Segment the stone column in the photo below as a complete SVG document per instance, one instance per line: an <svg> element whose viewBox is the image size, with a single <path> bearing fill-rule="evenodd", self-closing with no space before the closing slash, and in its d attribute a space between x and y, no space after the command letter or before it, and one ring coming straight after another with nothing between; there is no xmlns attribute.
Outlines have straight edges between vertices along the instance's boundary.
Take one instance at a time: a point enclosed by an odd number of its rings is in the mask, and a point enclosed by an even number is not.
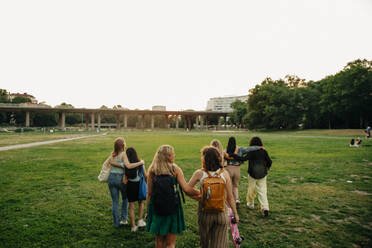
<svg viewBox="0 0 372 248"><path fill-rule="evenodd" d="M30 112L26 112L26 115L25 126L28 127L30 126Z"/></svg>
<svg viewBox="0 0 372 248"><path fill-rule="evenodd" d="M221 124L222 126L221 121L221 116L218 116L218 129L221 129L222 128Z"/></svg>
<svg viewBox="0 0 372 248"><path fill-rule="evenodd" d="M65 112L62 112L62 126L60 126L64 129L65 128L65 124L66 114Z"/></svg>
<svg viewBox="0 0 372 248"><path fill-rule="evenodd" d="M127 128L128 127L127 123L128 119L128 115L126 114L124 114L124 128Z"/></svg>
<svg viewBox="0 0 372 248"><path fill-rule="evenodd" d="M93 131L95 128L95 114L93 111L91 114L91 127Z"/></svg>
<svg viewBox="0 0 372 248"><path fill-rule="evenodd" d="M141 128L144 129L145 127L145 122L144 124L145 119L145 115L141 115Z"/></svg>
<svg viewBox="0 0 372 248"><path fill-rule="evenodd" d="M87 112L85 115L85 120L86 128L88 131L89 127L89 115Z"/></svg>
<svg viewBox="0 0 372 248"><path fill-rule="evenodd" d="M203 129L204 127L204 116L201 115L200 118L200 129Z"/></svg>
<svg viewBox="0 0 372 248"><path fill-rule="evenodd" d="M116 116L116 129L120 129L121 127L120 120L121 116L122 115L118 114Z"/></svg>
<svg viewBox="0 0 372 248"><path fill-rule="evenodd" d="M176 129L180 128L179 127L179 117L180 116L176 115Z"/></svg>
<svg viewBox="0 0 372 248"><path fill-rule="evenodd" d="M65 112L60 112L59 115L59 127L60 129L64 129L65 127Z"/></svg>
<svg viewBox="0 0 372 248"><path fill-rule="evenodd" d="M225 129L227 129L227 117L228 116L224 115L224 121Z"/></svg>
<svg viewBox="0 0 372 248"><path fill-rule="evenodd" d="M151 129L154 129L154 120L155 122L154 117L156 116L152 115L151 116Z"/></svg>
<svg viewBox="0 0 372 248"><path fill-rule="evenodd" d="M101 128L101 113L98 113L97 118L97 120L98 124L97 122L98 126L99 131Z"/></svg>

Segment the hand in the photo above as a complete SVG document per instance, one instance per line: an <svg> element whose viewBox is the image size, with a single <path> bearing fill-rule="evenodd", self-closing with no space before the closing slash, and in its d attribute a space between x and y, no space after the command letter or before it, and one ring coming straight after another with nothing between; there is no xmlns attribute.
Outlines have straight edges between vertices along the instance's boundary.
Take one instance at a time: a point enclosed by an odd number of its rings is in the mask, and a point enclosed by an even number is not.
<svg viewBox="0 0 372 248"><path fill-rule="evenodd" d="M199 201L201 200L201 194L196 195L190 196L191 198L196 200Z"/></svg>
<svg viewBox="0 0 372 248"><path fill-rule="evenodd" d="M140 161L142 164L143 166L145 164L144 160L140 160Z"/></svg>
<svg viewBox="0 0 372 248"><path fill-rule="evenodd" d="M239 223L240 220L238 215L237 213L234 217L237 224L238 223Z"/></svg>
<svg viewBox="0 0 372 248"><path fill-rule="evenodd" d="M124 176L123 179L123 184L127 184L128 182L128 180L126 176Z"/></svg>

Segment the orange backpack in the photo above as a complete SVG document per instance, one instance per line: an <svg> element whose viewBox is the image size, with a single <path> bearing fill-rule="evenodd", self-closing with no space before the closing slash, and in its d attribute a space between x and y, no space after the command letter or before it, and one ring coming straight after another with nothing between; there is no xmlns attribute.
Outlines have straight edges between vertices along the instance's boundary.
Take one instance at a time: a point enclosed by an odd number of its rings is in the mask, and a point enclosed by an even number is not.
<svg viewBox="0 0 372 248"><path fill-rule="evenodd" d="M225 182L221 176L219 176L223 173L223 169L216 173L216 176L212 176L207 170L203 168L203 172L204 170L208 175L208 177L204 178L201 189L202 199L202 210L208 212L221 212L225 211Z"/></svg>

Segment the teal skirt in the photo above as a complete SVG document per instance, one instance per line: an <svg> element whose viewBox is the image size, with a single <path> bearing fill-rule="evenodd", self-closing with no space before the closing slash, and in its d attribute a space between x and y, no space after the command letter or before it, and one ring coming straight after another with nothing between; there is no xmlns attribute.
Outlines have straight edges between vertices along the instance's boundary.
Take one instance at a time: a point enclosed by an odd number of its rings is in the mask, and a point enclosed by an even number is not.
<svg viewBox="0 0 372 248"><path fill-rule="evenodd" d="M185 224L183 210L181 202L180 204L177 213L172 215L164 216L160 216L155 213L153 204L153 200L151 197L147 213L147 219L146 228L147 232L160 236L164 236L170 233L175 234L179 234L186 230Z"/></svg>

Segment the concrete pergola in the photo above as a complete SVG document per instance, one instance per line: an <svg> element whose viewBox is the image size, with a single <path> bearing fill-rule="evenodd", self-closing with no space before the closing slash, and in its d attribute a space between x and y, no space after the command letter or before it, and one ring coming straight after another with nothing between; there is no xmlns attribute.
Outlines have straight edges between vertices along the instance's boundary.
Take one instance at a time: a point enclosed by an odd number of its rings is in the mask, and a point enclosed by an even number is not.
<svg viewBox="0 0 372 248"><path fill-rule="evenodd" d="M94 129L96 127L95 116L97 116L97 127L101 129L101 119L104 114L112 114L116 116L116 128L120 129L122 123L124 128L128 128L128 115L134 115L139 116L139 127L144 128L144 124L145 116L151 116L151 129L155 129L155 116L165 116L165 127L169 128L168 121L173 118L175 118L176 128L179 128L179 123L180 117L184 117L186 128L191 129L193 124L191 120L195 117L196 121L195 125L201 129L208 123L208 116L217 116L218 118L222 117L226 120L228 112L204 111L167 111L145 110L112 109L98 109L76 108L53 108L39 105L21 104L0 104L0 112L25 112L26 114L25 126L30 127L30 112L39 113L58 113L59 117L59 128L64 129L65 127L65 119L67 113L76 113L85 114L86 118L85 119L86 128L90 128Z"/></svg>

